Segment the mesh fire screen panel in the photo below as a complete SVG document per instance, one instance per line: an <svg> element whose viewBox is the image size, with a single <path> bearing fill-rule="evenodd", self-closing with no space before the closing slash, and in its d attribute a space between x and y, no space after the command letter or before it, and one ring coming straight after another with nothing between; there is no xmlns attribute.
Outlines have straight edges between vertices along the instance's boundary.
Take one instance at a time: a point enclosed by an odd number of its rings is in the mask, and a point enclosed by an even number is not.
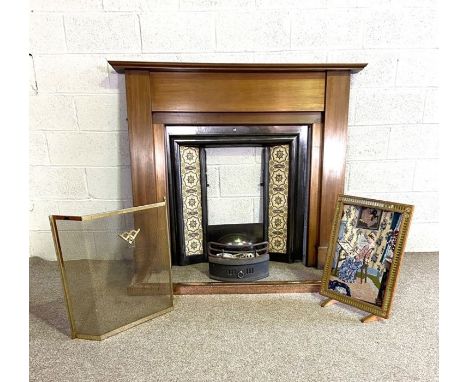
<svg viewBox="0 0 468 382"><path fill-rule="evenodd" d="M51 216L51 222L62 278L72 334L72 338L102 339L147 320L172 309L172 286L170 268L171 268L166 207L165 202L156 204L100 214L83 216Z"/></svg>

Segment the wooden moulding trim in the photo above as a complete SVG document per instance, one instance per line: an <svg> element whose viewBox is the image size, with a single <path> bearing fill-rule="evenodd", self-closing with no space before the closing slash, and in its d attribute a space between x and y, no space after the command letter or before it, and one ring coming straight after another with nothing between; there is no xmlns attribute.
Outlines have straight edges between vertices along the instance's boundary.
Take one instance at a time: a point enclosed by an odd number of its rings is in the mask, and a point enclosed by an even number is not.
<svg viewBox="0 0 468 382"><path fill-rule="evenodd" d="M307 254L306 265L311 266L317 266L319 237L320 213L321 179L322 175L321 168L322 161L323 131L323 123L317 123L312 125L312 135L310 173L309 198L308 232L307 245Z"/></svg>
<svg viewBox="0 0 468 382"><path fill-rule="evenodd" d="M174 283L173 286L174 295L195 295L218 294L256 294L279 293L316 293L320 291L321 280L306 280L302 281L280 281L248 282L239 283L219 282L198 282Z"/></svg>
<svg viewBox="0 0 468 382"><path fill-rule="evenodd" d="M274 72L305 72L347 70L353 73L358 72L368 65L366 63L338 63L316 64L299 63L293 64L267 64L263 63L253 64L213 63L185 63L161 62L126 61L107 61L117 73L125 73L125 70L139 70L158 71L181 72Z"/></svg>
<svg viewBox="0 0 468 382"><path fill-rule="evenodd" d="M159 202L165 200L167 194L166 187L166 173L165 150L165 126L162 124L153 124L154 134L153 132L154 144L155 173L155 179L156 197Z"/></svg>
<svg viewBox="0 0 468 382"><path fill-rule="evenodd" d="M153 112L153 124L175 125L179 124L200 125L207 125L211 124L220 125L245 124L253 124L278 125L285 124L289 125L294 124L312 124L322 122L322 112L299 112L257 113L253 112L245 113L215 113L171 112Z"/></svg>

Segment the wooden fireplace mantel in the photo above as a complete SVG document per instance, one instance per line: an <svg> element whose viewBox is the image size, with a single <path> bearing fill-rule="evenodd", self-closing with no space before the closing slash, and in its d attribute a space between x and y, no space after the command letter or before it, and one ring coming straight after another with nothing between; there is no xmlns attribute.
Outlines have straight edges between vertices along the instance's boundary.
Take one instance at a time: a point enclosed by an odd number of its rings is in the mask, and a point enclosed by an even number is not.
<svg viewBox="0 0 468 382"><path fill-rule="evenodd" d="M245 64L169 63L122 61L108 61L118 73L125 73L134 206L160 202L167 196L167 181L165 135L165 125L283 125L292 124L312 126L311 168L308 217L307 264L322 267L326 256L334 209L338 194L343 193L345 174L345 162L348 116L350 75L363 69L368 64Z"/></svg>
<svg viewBox="0 0 468 382"><path fill-rule="evenodd" d="M260 63L252 64L212 63L193 63L171 62L153 62L131 61L108 61L109 63L117 73L125 73L129 70L145 70L153 72L159 71L166 72L259 72L314 72L337 71L347 71L353 73L360 72L367 64L365 63L352 63L348 64L338 63L314 64L304 63L280 64L264 64Z"/></svg>

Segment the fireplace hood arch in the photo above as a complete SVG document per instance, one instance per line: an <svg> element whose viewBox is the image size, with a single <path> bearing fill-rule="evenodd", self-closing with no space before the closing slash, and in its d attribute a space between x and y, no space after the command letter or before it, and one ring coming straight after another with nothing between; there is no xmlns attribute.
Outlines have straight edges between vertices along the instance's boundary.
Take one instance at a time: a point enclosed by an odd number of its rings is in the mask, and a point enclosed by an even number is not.
<svg viewBox="0 0 468 382"><path fill-rule="evenodd" d="M164 201L167 195L168 183L166 160L165 125L244 125L311 125L312 143L310 150L309 205L307 212L306 265L323 267L328 245L335 203L344 186L350 79L351 74L361 70L368 64L218 64L109 61L110 65L119 73L125 73L126 91L131 162L133 201L136 206Z"/></svg>

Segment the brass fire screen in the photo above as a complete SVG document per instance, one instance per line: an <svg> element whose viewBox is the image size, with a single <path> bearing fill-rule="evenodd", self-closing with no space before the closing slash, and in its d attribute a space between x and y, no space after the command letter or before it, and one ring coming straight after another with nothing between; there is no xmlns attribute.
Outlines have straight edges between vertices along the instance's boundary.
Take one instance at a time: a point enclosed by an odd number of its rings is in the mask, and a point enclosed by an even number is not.
<svg viewBox="0 0 468 382"><path fill-rule="evenodd" d="M173 306L170 253L166 202L93 215L79 216L49 216L61 273L71 330L71 337L100 340L171 310Z"/></svg>

